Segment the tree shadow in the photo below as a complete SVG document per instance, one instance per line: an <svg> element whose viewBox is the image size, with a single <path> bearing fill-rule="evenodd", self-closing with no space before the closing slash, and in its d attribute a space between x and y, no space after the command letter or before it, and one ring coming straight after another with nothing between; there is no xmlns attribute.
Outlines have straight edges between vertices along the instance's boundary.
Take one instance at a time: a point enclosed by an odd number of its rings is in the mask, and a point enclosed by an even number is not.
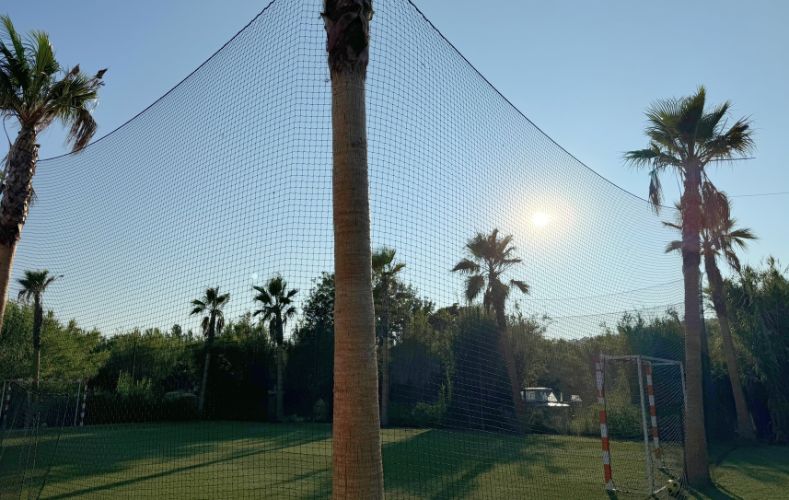
<svg viewBox="0 0 789 500"><path fill-rule="evenodd" d="M44 496L48 498L70 498L93 493L106 492L109 496L113 490L150 480L217 465L223 463L279 451L327 439L330 434L328 426L307 424L291 425L276 425L246 422L194 422L188 423L114 425L89 427L65 431L59 436L54 433L41 435L36 443L21 438L4 443L5 450L3 469L21 473L17 491L37 490L44 484ZM29 462L23 460L32 449L36 452L37 470L25 470ZM142 462L162 469L154 471L149 468L137 466Z"/></svg>
<svg viewBox="0 0 789 500"><path fill-rule="evenodd" d="M556 459L562 456L562 449L568 447L568 442L552 439L549 446L540 440L549 440L550 436L519 436L492 433L445 430L402 430L395 431L401 438L385 444L383 450L386 491L388 495L431 499L473 497L490 486L498 498L519 498L525 494L541 496L539 492L541 478L535 476L535 472L561 477L569 472L570 463L562 463ZM597 491L602 492L602 486L597 484Z"/></svg>

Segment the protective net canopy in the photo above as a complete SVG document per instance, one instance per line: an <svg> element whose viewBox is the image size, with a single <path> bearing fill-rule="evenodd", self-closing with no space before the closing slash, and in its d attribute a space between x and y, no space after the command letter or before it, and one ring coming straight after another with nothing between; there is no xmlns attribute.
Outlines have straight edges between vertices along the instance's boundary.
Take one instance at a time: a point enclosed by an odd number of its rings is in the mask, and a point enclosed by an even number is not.
<svg viewBox="0 0 789 500"><path fill-rule="evenodd" d="M185 80L129 122L79 153L40 161L35 180L36 198L18 250L14 273L43 268L65 275L44 294L49 332L44 332L43 362L53 377L63 367L52 357L58 348L84 354L68 376L82 384L85 417L75 421L73 403L59 402L67 419L25 434L17 424L4 427L3 488L31 468L21 457L34 439L46 471L38 476L42 497L159 498L325 497L331 492L331 417L333 327L333 275L331 90L319 0L276 0ZM375 273L381 385L387 388L386 426L382 431L386 491L390 498L513 497L569 494L589 498L604 494L594 364L600 352L682 359L681 259L663 250L677 236L660 222L675 218L670 208L656 215L647 202L606 181L558 145L496 91L408 0L376 0L366 92L373 250L394 248L395 256ZM509 290L503 309L485 306L485 288L464 261L481 262L480 276L487 281L484 245L513 246L500 279ZM275 275L286 280L295 310L278 340L255 298ZM207 313L189 314L210 286L229 294L213 344L207 348L201 322ZM21 304L7 313L24 325L25 310ZM633 484L644 480L644 469L629 468ZM622 436L638 448L644 436Z"/></svg>

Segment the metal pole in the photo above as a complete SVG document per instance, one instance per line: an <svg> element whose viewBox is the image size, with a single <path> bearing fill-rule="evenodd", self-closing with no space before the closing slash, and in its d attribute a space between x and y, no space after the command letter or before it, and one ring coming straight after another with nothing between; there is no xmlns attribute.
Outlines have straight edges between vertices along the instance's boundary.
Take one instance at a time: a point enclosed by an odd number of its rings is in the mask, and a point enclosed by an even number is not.
<svg viewBox="0 0 789 500"><path fill-rule="evenodd" d="M651 428L653 447L653 452L655 459L661 459L661 451L659 437L659 433L656 409L656 400L654 388L654 376L652 366L650 362L646 362L644 366L646 377L646 385L649 407L649 412L651 423Z"/></svg>
<svg viewBox="0 0 789 500"><path fill-rule="evenodd" d="M612 472L610 452L610 446L607 422L607 416L605 400L604 378L605 358L601 353L599 360L595 365L596 385L597 389L598 403L600 406L599 415L602 446L602 455L604 470L604 480L607 491L614 491L615 487L612 478Z"/></svg>
<svg viewBox="0 0 789 500"><path fill-rule="evenodd" d="M86 381L85 387L83 393L81 409L80 416L80 421L79 425L80 427L84 426L84 423L86 411L86 405L88 394L88 384Z"/></svg>
<svg viewBox="0 0 789 500"><path fill-rule="evenodd" d="M2 422L4 413L5 405L5 400L6 388L8 384L8 380L3 382L2 393L2 397L0 397L0 423Z"/></svg>
<svg viewBox="0 0 789 500"><path fill-rule="evenodd" d="M642 418L642 425L644 442L648 488L650 495L654 493L654 480L652 472L651 459L651 455L649 447L649 442L647 424L646 410L644 397L644 393L642 369L642 361L641 356L636 356L639 386L639 390Z"/></svg>
<svg viewBox="0 0 789 500"><path fill-rule="evenodd" d="M78 383L78 384L75 403L75 409L73 423L73 427L77 427L78 418L80 406L80 400L81 386L82 384L81 379Z"/></svg>

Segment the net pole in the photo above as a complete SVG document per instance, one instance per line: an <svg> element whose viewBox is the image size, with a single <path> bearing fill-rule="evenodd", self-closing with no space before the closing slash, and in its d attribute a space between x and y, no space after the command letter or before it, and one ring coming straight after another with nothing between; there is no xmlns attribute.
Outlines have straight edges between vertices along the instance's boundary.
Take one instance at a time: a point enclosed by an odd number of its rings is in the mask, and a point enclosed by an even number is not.
<svg viewBox="0 0 789 500"><path fill-rule="evenodd" d="M77 427L78 418L80 407L80 400L82 381L80 380L77 385L77 389L75 403L75 409L73 423L73 427Z"/></svg>
<svg viewBox="0 0 789 500"><path fill-rule="evenodd" d="M5 411L4 412L5 406L5 396L7 388L8 382L9 381L5 381L3 382L2 391L2 395L0 398L0 424L3 420L3 418Z"/></svg>
<svg viewBox="0 0 789 500"><path fill-rule="evenodd" d="M654 492L654 481L651 463L651 455L649 447L649 439L646 414L646 407L644 397L644 389L642 363L641 356L637 356L636 358L639 386L639 392L641 407L643 436L644 440L646 477L648 489L650 493Z"/></svg>
<svg viewBox="0 0 789 500"><path fill-rule="evenodd" d="M649 407L649 411L651 427L651 433L653 444L653 453L656 458L660 458L661 454L656 408L656 403L653 382L653 372L651 362L647 361L644 366L646 375L646 385Z"/></svg>
<svg viewBox="0 0 789 500"><path fill-rule="evenodd" d="M88 391L88 385L86 382L82 397L82 402L81 406L80 419L79 425L80 427L84 426L84 423L86 411L86 406Z"/></svg>
<svg viewBox="0 0 789 500"><path fill-rule="evenodd" d="M595 364L596 380L598 402L600 409L599 416L602 447L602 457L604 473L604 480L607 491L614 491L614 486L612 478L612 473L610 451L610 445L607 424L607 417L604 386L604 357L601 353L599 359Z"/></svg>

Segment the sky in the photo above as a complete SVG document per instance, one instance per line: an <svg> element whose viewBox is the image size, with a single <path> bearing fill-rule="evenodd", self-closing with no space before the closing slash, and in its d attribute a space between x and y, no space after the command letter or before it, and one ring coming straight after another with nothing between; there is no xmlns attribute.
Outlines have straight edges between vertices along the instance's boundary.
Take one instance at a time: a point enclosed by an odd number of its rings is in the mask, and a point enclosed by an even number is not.
<svg viewBox="0 0 789 500"><path fill-rule="evenodd" d="M691 94L700 83L706 85L710 102L733 101L733 117L748 116L754 121L757 148L752 159L716 169L712 178L731 195L789 192L789 170L782 164L786 130L784 117L789 108L789 74L784 49L789 46L789 34L782 28L789 16L789 4L774 2L705 2L607 2L604 9L592 2L549 2L489 0L481 10L477 1L418 1L414 3L478 70L519 110L564 148L596 172L627 191L644 198L648 189L646 175L623 165L622 152L645 147L643 110L656 99ZM146 108L199 65L260 11L264 2L235 0L193 2L188 0L123 2L42 0L0 3L21 31L40 28L49 32L60 60L69 65L78 62L85 71L109 67L101 102L95 113L101 137ZM789 239L782 216L789 208L788 195L735 197L735 213L742 224L753 228L760 238L742 260L756 264L769 253L789 263ZM54 128L42 138L41 157L51 157L64 152L62 132ZM672 182L667 180L669 203L673 201Z"/></svg>
<svg viewBox="0 0 789 500"><path fill-rule="evenodd" d="M707 87L709 102L733 101L733 117L747 116L754 122L756 147L753 160L716 168L713 177L720 187L735 196L789 191L789 170L786 166L786 116L789 111L789 66L787 62L789 3L768 0L697 2L674 0L658 2L609 1L605 2L489 0L482 10L474 0L415 0L415 4L494 86L531 120L582 162L624 189L643 197L648 190L646 176L622 164L622 152L645 146L643 110L656 99L691 94L700 83ZM247 0L185 0L120 2L35 0L1 2L0 9L10 15L20 30L39 29L49 31L59 57L68 64L79 62L86 71L109 66L101 103L95 114L102 136L131 118L185 77L258 13L266 2ZM789 195L735 197L735 213L742 224L752 227L760 238L745 256L747 262L757 263L769 253L789 262L789 234L780 215L789 211ZM60 133L53 130L42 142L42 158L65 152Z"/></svg>

